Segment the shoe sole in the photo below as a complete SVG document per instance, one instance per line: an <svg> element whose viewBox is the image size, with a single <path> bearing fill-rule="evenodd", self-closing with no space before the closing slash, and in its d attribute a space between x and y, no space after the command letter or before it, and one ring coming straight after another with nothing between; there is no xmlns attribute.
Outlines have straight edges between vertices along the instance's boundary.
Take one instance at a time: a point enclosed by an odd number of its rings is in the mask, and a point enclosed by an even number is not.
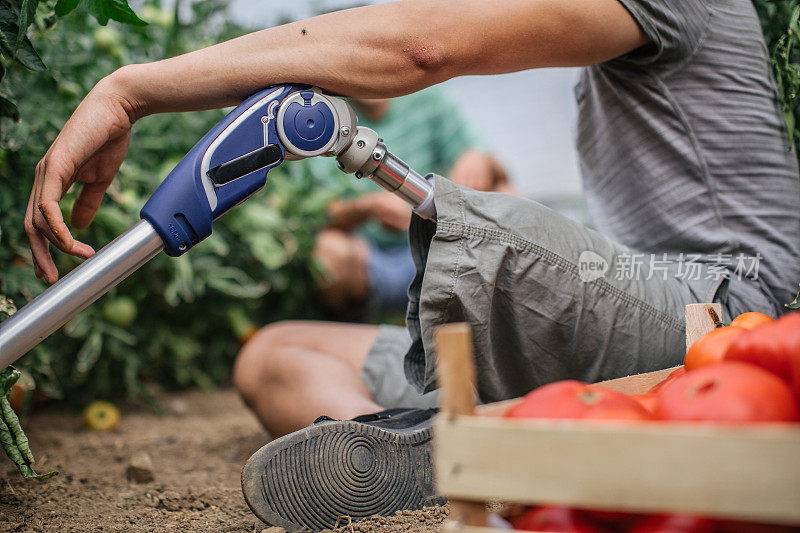
<svg viewBox="0 0 800 533"><path fill-rule="evenodd" d="M376 515L390 516L399 510L413 510L444 503L444 499L434 492L431 462L431 430L430 426L395 430L389 430L354 421L333 421L315 425L267 443L249 459L242 471L242 489L246 502L255 515L267 524L282 527L288 532L333 528L344 516L354 521Z"/></svg>

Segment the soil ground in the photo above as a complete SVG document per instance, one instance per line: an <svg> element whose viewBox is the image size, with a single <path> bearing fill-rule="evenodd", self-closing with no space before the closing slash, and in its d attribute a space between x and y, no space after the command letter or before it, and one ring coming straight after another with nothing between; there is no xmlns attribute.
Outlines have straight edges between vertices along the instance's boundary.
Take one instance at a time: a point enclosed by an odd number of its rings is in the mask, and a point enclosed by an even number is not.
<svg viewBox="0 0 800 533"><path fill-rule="evenodd" d="M12 465L0 456L0 531L45 531L49 532L106 531L132 531L261 532L278 533L258 520L247 508L240 491L240 471L248 457L270 438L232 390L207 393L196 391L165 395L160 399L168 414L159 416L145 409L123 409L122 423L110 432L95 432L84 429L81 414L43 409L24 422L37 461L36 468L39 473L57 470L59 475L47 481L23 480ZM339 529L363 533L391 533L405 531L424 533L436 531L445 515L442 507L385 518L378 517ZM139 463L144 452L152 462L153 481L140 483L128 480L126 471L131 462Z"/></svg>

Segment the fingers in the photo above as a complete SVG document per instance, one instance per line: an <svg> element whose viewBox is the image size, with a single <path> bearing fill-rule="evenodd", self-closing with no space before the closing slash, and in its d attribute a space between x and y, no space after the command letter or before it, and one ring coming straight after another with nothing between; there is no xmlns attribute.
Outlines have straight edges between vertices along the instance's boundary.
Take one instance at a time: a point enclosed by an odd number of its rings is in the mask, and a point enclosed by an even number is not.
<svg viewBox="0 0 800 533"><path fill-rule="evenodd" d="M61 180L50 177L45 173L36 207L40 216L34 211L34 227L44 234L54 245L63 251L68 252L72 248L74 239L65 223L58 203L62 197L62 189Z"/></svg>
<svg viewBox="0 0 800 533"><path fill-rule="evenodd" d="M74 227L80 229L84 229L89 226L98 210L108 184L90 183L85 183L80 191L72 210L71 220Z"/></svg>
<svg viewBox="0 0 800 533"><path fill-rule="evenodd" d="M24 225L25 231L29 241L33 259L35 274L49 283L54 283L58 278L58 272L49 250L49 242L55 244L59 249L85 259L93 254L92 248L75 240L64 222L58 202L71 181L71 173L67 173L67 184L57 177L48 179L48 171L52 171L44 159L36 166L36 176L33 189L27 208Z"/></svg>
<svg viewBox="0 0 800 533"><path fill-rule="evenodd" d="M75 240L64 222L60 207L57 201L44 200L44 192L38 206L40 212L43 216L47 225L40 228L35 225L47 238L61 250L72 255L86 259L94 254L94 250L89 246L79 241ZM52 234L51 238L48 234Z"/></svg>
<svg viewBox="0 0 800 533"><path fill-rule="evenodd" d="M39 215L38 210L35 206L37 205L44 163L40 162L36 168L36 175L33 188L29 200L24 221L24 229L29 241L33 260L35 273L38 278L45 278L48 282L53 283L58 277L57 270L50 255L48 243L47 239L38 231L34 225L34 219L35 215Z"/></svg>
<svg viewBox="0 0 800 533"><path fill-rule="evenodd" d="M26 228L33 256L36 275L51 284L58 280L58 272L49 250L49 243L53 243L61 250L72 255L85 259L94 254L94 250L89 246L73 238L63 221L60 209L56 202L40 202L34 213L31 233ZM34 216L37 210L40 216Z"/></svg>
<svg viewBox="0 0 800 533"><path fill-rule="evenodd" d="M59 203L77 178L87 183L75 204L73 218L78 228L85 228L92 220L98 208L104 192L115 175L125 155L129 143L131 122L129 116L118 100L101 90L93 90L81 103L61 131L43 159L36 168L36 176L25 219L25 230L31 246L36 274L51 283L57 280L58 274L49 249L49 242L64 252L83 258L91 256L94 252L91 247L74 239L63 219Z"/></svg>
<svg viewBox="0 0 800 533"><path fill-rule="evenodd" d="M32 194L26 214L24 225L25 232L28 238L32 254L35 274L39 279L43 278L49 283L54 283L58 278L58 273L49 251L49 241L33 226L33 207L34 195Z"/></svg>
<svg viewBox="0 0 800 533"><path fill-rule="evenodd" d="M116 175L128 149L131 134L128 133L106 143L102 148L95 153L87 164L79 171L77 180L84 183L72 211L71 221L76 228L85 229L92 221L99 208L105 193Z"/></svg>
<svg viewBox="0 0 800 533"><path fill-rule="evenodd" d="M30 225L26 223L25 230L28 237L33 259L35 274L39 279L43 278L49 283L55 282L58 278L58 272L52 259L49 252L49 241Z"/></svg>

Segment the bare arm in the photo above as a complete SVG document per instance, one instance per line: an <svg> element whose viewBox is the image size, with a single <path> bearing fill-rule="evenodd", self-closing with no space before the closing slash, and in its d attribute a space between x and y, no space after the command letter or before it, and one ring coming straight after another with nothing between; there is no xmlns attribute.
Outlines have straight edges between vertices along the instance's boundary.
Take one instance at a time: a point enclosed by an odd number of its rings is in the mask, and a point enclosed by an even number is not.
<svg viewBox="0 0 800 533"><path fill-rule="evenodd" d="M616 0L508 0L500 3L482 0L409 0L340 11L258 32L171 59L130 67L120 81L126 85L140 114L232 105L269 84L289 81L316 85L337 93L366 98L390 97L409 93L459 75L503 73L538 67L587 65L613 58L647 43L646 37L627 10Z"/></svg>
<svg viewBox="0 0 800 533"><path fill-rule="evenodd" d="M329 205L328 212L330 219L330 227L341 229L345 231L351 231L369 220L376 220L388 228L397 231L402 231L408 228L411 218L411 208L401 199L387 191L378 191L372 193L368 193L351 200L335 200Z"/></svg>
<svg viewBox="0 0 800 533"><path fill-rule="evenodd" d="M328 207L327 212L329 219L328 226L348 232L352 231L370 219L370 207L365 194L353 199L336 199L331 202Z"/></svg>
<svg viewBox="0 0 800 533"><path fill-rule="evenodd" d="M58 202L75 181L85 184L73 210L73 224L80 228L88 226L127 152L131 125L138 119L152 113L213 108L236 104L250 94L273 83L296 82L317 85L334 92L361 97L388 97L412 92L459 75L501 73L537 67L587 65L613 58L647 43L647 38L626 9L616 0L508 0L500 3L481 0L409 0L341 11L258 32L194 52L154 63L124 67L99 83L75 111L38 166L25 221L37 275L53 283L59 276L48 251L48 240L65 252L85 258L93 253L90 247L73 239L61 215Z"/></svg>

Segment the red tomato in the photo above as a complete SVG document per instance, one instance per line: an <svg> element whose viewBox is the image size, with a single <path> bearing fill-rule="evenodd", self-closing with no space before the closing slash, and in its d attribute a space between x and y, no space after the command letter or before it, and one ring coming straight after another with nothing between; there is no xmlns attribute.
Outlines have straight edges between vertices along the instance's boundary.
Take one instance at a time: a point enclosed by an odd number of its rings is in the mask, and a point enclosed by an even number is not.
<svg viewBox="0 0 800 533"><path fill-rule="evenodd" d="M659 398L657 394L653 393L648 393L644 394L638 394L631 397L635 400L651 414L655 412Z"/></svg>
<svg viewBox="0 0 800 533"><path fill-rule="evenodd" d="M684 361L684 365L687 371L690 371L707 365L721 362L733 340L742 334L746 333L748 330L734 326L729 326L712 330L701 337L690 347L686 354Z"/></svg>
<svg viewBox="0 0 800 533"><path fill-rule="evenodd" d="M774 373L788 382L792 384L794 368L800 365L800 313L790 313L773 322L749 331L731 343L725 355L725 360L747 362L761 367ZM795 390L800 394L800 384L795 383Z"/></svg>
<svg viewBox="0 0 800 533"><path fill-rule="evenodd" d="M747 312L737 316L730 324L732 326L737 326L746 329L753 329L764 324L774 322L774 319L765 314L757 312Z"/></svg>
<svg viewBox="0 0 800 533"><path fill-rule="evenodd" d="M710 519L688 515L675 514L671 515L654 515L646 518L629 531L631 533L712 533L714 530L714 522Z"/></svg>
<svg viewBox="0 0 800 533"><path fill-rule="evenodd" d="M647 393L655 393L659 392L661 388L668 383L686 374L686 368L683 366L681 366L669 374L666 378L651 388Z"/></svg>
<svg viewBox="0 0 800 533"><path fill-rule="evenodd" d="M766 524L751 522L746 522L727 520L715 520L716 530L721 533L797 533L799 527L791 526L772 524Z"/></svg>
<svg viewBox="0 0 800 533"><path fill-rule="evenodd" d="M635 400L625 394L594 385L589 385L576 381L569 380L550 383L534 390L526 395L521 402L512 407L506 412L505 416L511 418L603 419L610 420L649 420L653 417Z"/></svg>
<svg viewBox="0 0 800 533"><path fill-rule="evenodd" d="M656 418L664 420L683 421L739 422L800 422L800 410L789 386L776 376L756 366L735 362L724 362L695 370L665 386L659 394L660 400L655 413Z"/></svg>
<svg viewBox="0 0 800 533"><path fill-rule="evenodd" d="M582 517L579 511L565 507L557 506L542 506L527 511L522 515L512 520L512 526L518 530L545 532L595 533L603 533L604 530Z"/></svg>
<svg viewBox="0 0 800 533"><path fill-rule="evenodd" d="M793 390L799 402L800 400L800 365L797 361L793 365L792 382Z"/></svg>
<svg viewBox="0 0 800 533"><path fill-rule="evenodd" d="M646 515L637 513L620 512L610 511L605 511L590 509L581 509L580 511L588 520L613 531L628 531Z"/></svg>

